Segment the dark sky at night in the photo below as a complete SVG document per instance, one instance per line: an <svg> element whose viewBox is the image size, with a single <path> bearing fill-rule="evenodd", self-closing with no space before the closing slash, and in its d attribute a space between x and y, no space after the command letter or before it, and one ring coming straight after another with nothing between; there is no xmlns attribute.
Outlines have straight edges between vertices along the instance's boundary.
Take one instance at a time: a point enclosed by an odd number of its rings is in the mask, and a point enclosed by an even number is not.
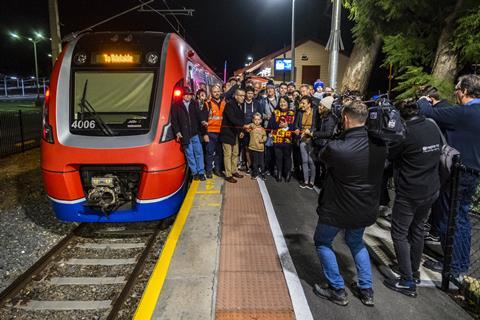
<svg viewBox="0 0 480 320"><path fill-rule="evenodd" d="M228 60L229 72L243 66L249 54L257 59L290 44L291 12L291 0L217 0L213 1L193 0L168 0L167 4L172 8L187 8L196 9L193 17L178 17L186 30L186 39L196 50L204 61L218 73L222 73L224 60ZM34 30L41 30L45 36L49 34L48 13L48 0L0 0L0 73L27 75L33 74L34 67L33 50L31 43L24 41L15 41L8 36L8 31L15 31L26 36L31 35ZM81 30L115 14L139 4L137 0L58 0L62 37L71 32ZM299 40L311 37L326 43L330 32L331 8L330 0L296 0L296 38ZM94 29L95 31L116 30L147 30L171 32L172 29L159 14L134 11ZM45 40L38 49L40 76L47 76L50 71L50 62L47 55L50 51L50 44ZM346 17L346 12L342 12L342 35L347 51L351 50L351 24ZM160 9L166 9L163 0L157 0L151 5Z"/></svg>

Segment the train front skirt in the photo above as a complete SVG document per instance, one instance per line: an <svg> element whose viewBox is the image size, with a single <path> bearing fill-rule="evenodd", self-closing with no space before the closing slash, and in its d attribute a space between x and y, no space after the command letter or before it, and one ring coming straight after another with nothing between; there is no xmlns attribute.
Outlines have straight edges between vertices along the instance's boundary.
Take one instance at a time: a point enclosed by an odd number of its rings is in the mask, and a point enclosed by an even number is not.
<svg viewBox="0 0 480 320"><path fill-rule="evenodd" d="M58 219L71 222L97 222L101 223L120 222L131 222L159 220L167 218L177 213L184 199L186 192L185 184L171 195L159 199L147 200L136 200L135 204L129 209L121 209L108 213L108 215L83 205L87 202L85 198L72 201L65 201L56 199L49 197L52 203L54 211Z"/></svg>

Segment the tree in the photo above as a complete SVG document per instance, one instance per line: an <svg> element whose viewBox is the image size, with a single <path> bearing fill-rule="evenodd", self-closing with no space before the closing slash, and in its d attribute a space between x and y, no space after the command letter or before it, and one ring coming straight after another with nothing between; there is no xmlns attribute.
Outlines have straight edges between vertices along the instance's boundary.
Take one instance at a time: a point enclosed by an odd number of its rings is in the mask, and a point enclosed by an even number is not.
<svg viewBox="0 0 480 320"><path fill-rule="evenodd" d="M455 29L456 19L462 8L464 1L462 0L457 0L453 9L445 19L445 23L439 38L438 41L437 49L433 66L432 75L438 79L442 79L448 82L453 82L458 72L458 63L457 52L451 42Z"/></svg>

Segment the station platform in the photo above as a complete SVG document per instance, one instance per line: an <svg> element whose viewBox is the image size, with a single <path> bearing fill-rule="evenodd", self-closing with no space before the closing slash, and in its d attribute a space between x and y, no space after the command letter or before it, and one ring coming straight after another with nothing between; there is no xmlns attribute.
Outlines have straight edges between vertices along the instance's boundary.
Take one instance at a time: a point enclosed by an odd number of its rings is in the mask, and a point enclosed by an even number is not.
<svg viewBox="0 0 480 320"><path fill-rule="evenodd" d="M134 319L276 319L417 319L472 319L449 296L435 287L438 278L422 270L422 284L417 298L410 298L394 292L383 286L382 281L389 276L389 265L394 259L387 221L369 228L366 233L365 241L371 253L374 278L375 307L365 307L347 288L350 304L344 308L317 297L313 292L314 283L323 283L322 269L313 245L313 235L317 221L316 207L318 194L314 191L299 188L297 182L283 183L258 181L246 176L235 184L224 183L223 179L217 178L203 182L193 181L146 288L136 312ZM353 261L348 249L339 236L333 244L346 284L354 282L355 273Z"/></svg>

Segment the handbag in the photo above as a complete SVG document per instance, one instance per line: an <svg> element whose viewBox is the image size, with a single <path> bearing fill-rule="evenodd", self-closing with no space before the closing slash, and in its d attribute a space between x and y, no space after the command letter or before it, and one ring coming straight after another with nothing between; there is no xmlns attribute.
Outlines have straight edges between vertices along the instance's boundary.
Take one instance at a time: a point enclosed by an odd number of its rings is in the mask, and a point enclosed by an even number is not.
<svg viewBox="0 0 480 320"><path fill-rule="evenodd" d="M440 180L442 187L448 184L451 177L452 168L453 164L453 160L454 156L460 155L459 151L447 144L445 137L436 123L433 119L427 118L426 119L434 124L440 134L443 146L442 147L440 157L440 164L439 168Z"/></svg>

